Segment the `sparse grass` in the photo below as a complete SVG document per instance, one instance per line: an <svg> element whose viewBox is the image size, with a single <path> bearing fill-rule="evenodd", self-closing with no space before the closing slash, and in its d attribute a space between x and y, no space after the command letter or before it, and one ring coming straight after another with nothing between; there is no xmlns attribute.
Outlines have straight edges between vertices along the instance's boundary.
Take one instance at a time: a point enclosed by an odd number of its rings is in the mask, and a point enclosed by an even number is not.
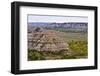
<svg viewBox="0 0 100 76"><path fill-rule="evenodd" d="M67 41L65 42L71 42L72 40L77 41L87 41L87 33L76 33L72 32L74 33L70 32L67 32L60 35Z"/></svg>

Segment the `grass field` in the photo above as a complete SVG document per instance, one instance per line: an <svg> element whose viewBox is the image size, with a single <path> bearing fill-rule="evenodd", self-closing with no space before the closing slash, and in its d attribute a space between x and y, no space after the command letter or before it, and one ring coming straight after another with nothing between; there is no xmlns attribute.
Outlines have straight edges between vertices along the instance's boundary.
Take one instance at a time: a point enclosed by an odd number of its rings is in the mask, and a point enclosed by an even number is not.
<svg viewBox="0 0 100 76"><path fill-rule="evenodd" d="M69 42L73 40L74 41L87 41L87 33L83 33L79 32L77 33L69 32L65 32L67 33L63 33L60 35L64 38L65 38L66 41Z"/></svg>

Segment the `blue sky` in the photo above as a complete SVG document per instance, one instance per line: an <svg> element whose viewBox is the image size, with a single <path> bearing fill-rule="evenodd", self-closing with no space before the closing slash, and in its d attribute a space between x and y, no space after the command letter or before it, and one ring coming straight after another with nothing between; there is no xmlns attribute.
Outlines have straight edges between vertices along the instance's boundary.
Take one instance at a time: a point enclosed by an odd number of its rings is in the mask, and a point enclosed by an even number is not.
<svg viewBox="0 0 100 76"><path fill-rule="evenodd" d="M66 22L88 22L88 17L84 16L56 16L50 15L52 16L48 15L28 15L28 22L57 22L61 23Z"/></svg>

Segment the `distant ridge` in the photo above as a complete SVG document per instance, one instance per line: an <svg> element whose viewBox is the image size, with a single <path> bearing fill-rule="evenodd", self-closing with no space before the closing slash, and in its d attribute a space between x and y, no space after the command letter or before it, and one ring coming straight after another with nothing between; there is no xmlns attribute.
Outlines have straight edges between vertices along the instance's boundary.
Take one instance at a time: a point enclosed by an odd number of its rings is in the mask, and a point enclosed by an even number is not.
<svg viewBox="0 0 100 76"><path fill-rule="evenodd" d="M28 23L28 28L35 27L41 27L49 29L55 29L60 30L58 29L70 30L74 30L85 31L85 33L88 29L88 23L86 22L66 22L62 23L50 22L30 22L32 23Z"/></svg>

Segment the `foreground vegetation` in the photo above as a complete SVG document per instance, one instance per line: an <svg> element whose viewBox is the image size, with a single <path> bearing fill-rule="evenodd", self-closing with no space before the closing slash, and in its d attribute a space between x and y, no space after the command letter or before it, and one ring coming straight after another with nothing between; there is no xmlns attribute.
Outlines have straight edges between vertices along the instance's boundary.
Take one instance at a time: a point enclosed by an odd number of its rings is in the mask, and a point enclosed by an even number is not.
<svg viewBox="0 0 100 76"><path fill-rule="evenodd" d="M76 58L86 58L88 55L88 45L87 41L73 41L73 40L69 43L69 47L72 53L71 54Z"/></svg>
<svg viewBox="0 0 100 76"><path fill-rule="evenodd" d="M67 44L69 44L69 49L67 50L63 49L63 50L53 52L49 51L48 53L48 51L44 51L30 50L28 48L28 61L37 60L50 60L63 59L76 59L83 58L87 58L88 54L88 51L87 48L88 50L87 45L87 41L72 41L74 40L71 41Z"/></svg>

